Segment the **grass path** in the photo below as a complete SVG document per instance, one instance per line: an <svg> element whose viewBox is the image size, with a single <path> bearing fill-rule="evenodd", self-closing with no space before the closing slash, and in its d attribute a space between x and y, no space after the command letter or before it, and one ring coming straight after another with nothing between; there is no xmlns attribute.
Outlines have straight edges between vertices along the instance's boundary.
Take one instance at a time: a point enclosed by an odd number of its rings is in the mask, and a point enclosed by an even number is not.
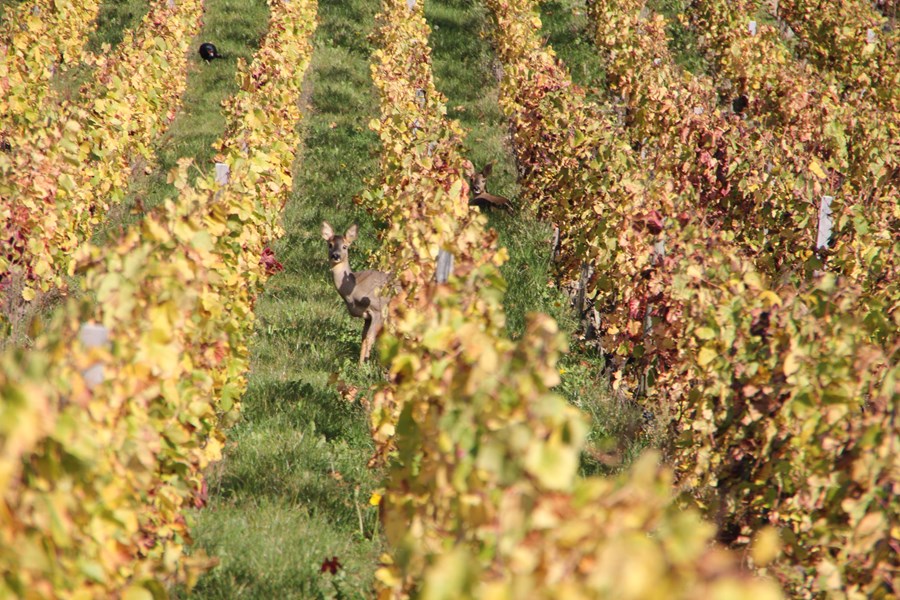
<svg viewBox="0 0 900 600"><path fill-rule="evenodd" d="M305 142L295 173L295 193L284 214L285 237L274 247L286 270L272 278L257 305L258 322L243 419L230 433L231 445L224 460L210 474L208 507L196 513L194 531L199 546L222 561L219 567L201 579L190 598L369 598L374 568L381 549L376 509L367 504L372 492L379 486L378 474L365 467L372 450L365 407L347 389L366 389L381 377L376 366L356 367L362 321L350 318L330 279L319 225L324 218L342 230L355 220L360 224L361 238L351 251L351 264L360 269L375 241L374 227L351 201L363 188L364 178L375 175L377 139L365 126L378 107L369 78L367 37L378 4L364 1L320 0L320 19L312 65L307 76L308 104L303 125ZM343 567L335 575L320 572L323 560L336 556Z"/></svg>
<svg viewBox="0 0 900 600"><path fill-rule="evenodd" d="M448 116L459 120L467 134L464 145L466 154L478 170L488 162L494 162L493 172L488 181L488 191L510 197L515 205L517 191L515 166L510 146L507 122L498 105L499 82L490 43L480 36L487 22L487 16L480 4L469 0L429 1L425 5L426 18L432 28L433 66L437 88L447 97ZM493 210L489 212L491 226L499 231L501 244L508 248L512 260L502 269L509 286L504 304L509 330L515 338L523 333L526 313L534 311L547 312L559 321L562 329L572 332L577 325L568 309L568 302L562 294L547 285L550 274L549 242L552 235L550 226L534 220L521 210L511 213L501 210Z"/></svg>
<svg viewBox="0 0 900 600"><path fill-rule="evenodd" d="M543 31L548 41L567 68L574 83L584 88L588 98L592 100L602 100L606 92L605 69L604 64L594 44L594 34L587 13L586 0L547 0L539 5Z"/></svg>
<svg viewBox="0 0 900 600"><path fill-rule="evenodd" d="M97 19L97 28L90 37L86 49L92 52L100 52L103 43L109 44L113 50L122 41L125 31L137 26L148 11L150 4L149 0L106 0L101 3Z"/></svg>

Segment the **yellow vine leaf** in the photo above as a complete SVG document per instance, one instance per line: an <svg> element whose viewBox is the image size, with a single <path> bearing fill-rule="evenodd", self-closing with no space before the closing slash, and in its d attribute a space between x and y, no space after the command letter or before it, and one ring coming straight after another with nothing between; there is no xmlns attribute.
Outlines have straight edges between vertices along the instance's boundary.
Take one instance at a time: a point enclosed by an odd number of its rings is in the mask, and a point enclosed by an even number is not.
<svg viewBox="0 0 900 600"><path fill-rule="evenodd" d="M750 551L754 562L757 567L763 567L779 556L781 549L781 540L777 529L770 526L764 528L757 534Z"/></svg>
<svg viewBox="0 0 900 600"><path fill-rule="evenodd" d="M785 376L790 376L794 374L798 371L800 367L800 363L798 355L795 351L791 351L786 357L784 362L783 369Z"/></svg>
<svg viewBox="0 0 900 600"><path fill-rule="evenodd" d="M697 362L702 367L706 366L716 358L717 354L712 348L708 347L704 347L699 351Z"/></svg>
<svg viewBox="0 0 900 600"><path fill-rule="evenodd" d="M825 179L828 177L817 160L814 159L810 162L809 169L817 178L821 179Z"/></svg>
<svg viewBox="0 0 900 600"><path fill-rule="evenodd" d="M707 340L715 338L715 332L712 328L706 327L698 327L694 332L696 337L701 340Z"/></svg>
<svg viewBox="0 0 900 600"><path fill-rule="evenodd" d="M125 600L152 600L153 596L151 592L142 586L132 585L123 592L122 599Z"/></svg>
<svg viewBox="0 0 900 600"><path fill-rule="evenodd" d="M770 290L763 290L758 297L762 300L766 301L770 307L775 306L781 306L782 302L779 296L774 292Z"/></svg>

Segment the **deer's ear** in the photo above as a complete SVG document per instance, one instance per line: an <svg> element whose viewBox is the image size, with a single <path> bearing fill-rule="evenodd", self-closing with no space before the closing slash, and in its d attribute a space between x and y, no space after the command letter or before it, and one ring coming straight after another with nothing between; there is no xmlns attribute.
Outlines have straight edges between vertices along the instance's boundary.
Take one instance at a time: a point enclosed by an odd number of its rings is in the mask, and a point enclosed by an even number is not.
<svg viewBox="0 0 900 600"><path fill-rule="evenodd" d="M330 241L334 236L333 227L327 222L323 221L322 226L321 232L322 238L326 241Z"/></svg>
<svg viewBox="0 0 900 600"><path fill-rule="evenodd" d="M348 244L353 242L357 238L358 228L357 224L353 224L347 231L344 235L344 239L346 240Z"/></svg>
<svg viewBox="0 0 900 600"><path fill-rule="evenodd" d="M486 164L482 170L481 174L486 177L490 175L492 171L493 162L490 162Z"/></svg>
<svg viewBox="0 0 900 600"><path fill-rule="evenodd" d="M464 160L462 164L464 174L468 177L472 177L475 172L474 166L470 160Z"/></svg>

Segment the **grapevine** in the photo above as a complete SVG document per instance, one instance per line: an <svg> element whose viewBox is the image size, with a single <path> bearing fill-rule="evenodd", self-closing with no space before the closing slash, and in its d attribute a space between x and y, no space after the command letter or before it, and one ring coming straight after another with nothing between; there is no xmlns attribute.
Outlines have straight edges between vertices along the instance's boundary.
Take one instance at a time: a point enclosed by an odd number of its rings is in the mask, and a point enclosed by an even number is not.
<svg viewBox="0 0 900 600"><path fill-rule="evenodd" d="M664 588L673 597L703 596L744 584L748 593L778 597L769 583L745 579L727 554L703 547L712 530L692 510L682 514L668 496L669 475L651 454L619 480L576 480L577 462L586 431L582 418L549 388L560 381L555 364L562 347L555 324L545 316L534 317L521 341L507 339L500 301L503 283L495 267L505 258L479 215L469 212L458 125L445 119L444 99L433 88L426 28L420 7L389 0L383 3L372 74L382 99L382 118L372 124L383 141L381 188L364 196L363 203L388 222L383 253L390 255L400 289L391 307L393 334L382 344L389 364L389 383L377 393L372 419L379 460L388 463L388 478L381 508L386 537L394 549L377 572L380 598L443 594L455 597L516 596L543 597L612 595L643 599ZM646 533L672 529L678 521L686 526L676 537L697 550L677 558ZM447 283L433 282L434 260L441 249L453 255L453 269ZM722 560L727 567L717 576L708 576L699 567L705 560ZM622 563L634 568L634 580L646 583L629 589L619 578Z"/></svg>
<svg viewBox="0 0 900 600"><path fill-rule="evenodd" d="M900 35L889 23L887 18L876 10L868 0L844 0L837 2L815 2L808 0L785 0L778 3L778 14L799 38L803 55L809 57L819 69L836 72L845 88L845 94L872 97L884 110L896 113L900 107Z"/></svg>
<svg viewBox="0 0 900 600"><path fill-rule="evenodd" d="M12 288L28 302L40 291L63 287L72 266L73 252L90 237L95 225L105 217L110 207L122 201L135 169L148 168L153 158L152 143L165 131L178 109L186 82L188 44L199 28L203 2L187 0L170 5L167 0L156 0L137 31L129 32L114 54L98 62L92 81L83 89L84 105L63 103L43 107L45 119L42 128L21 132L11 153L0 153L0 191L5 201L0 211L3 222L2 239L11 241L0 257L0 289L21 278L25 285Z"/></svg>
<svg viewBox="0 0 900 600"><path fill-rule="evenodd" d="M705 224L691 214L700 208L698 195L678 181L667 181L664 168L654 180L642 181L644 211L654 202L653 189L666 189L678 209L661 211L662 215L687 212L668 227L653 226L666 232L665 256L648 272L655 307L649 330L637 329L624 353L634 358L656 353L656 373L647 395L664 403L673 415L669 452L689 502L702 508L719 526L719 539L741 547L774 525L785 542L783 557L765 568L792 591L811 589L819 596L837 591L879 595L891 589L898 565L886 550L892 542L888 523L896 522L897 504L889 499L899 459L890 440L895 436L896 374L888 370L896 349L890 323L879 320L877 305L854 282L828 275L775 283L745 260L732 232L715 221ZM565 227L591 241L601 228L586 231L577 220L579 204L565 201L611 161L581 162L558 171L578 157L582 147L610 146L602 131L581 137L580 114L589 108L547 49L543 51L514 25L534 16L526 2L516 10L507 2L490 4L498 25L497 46L506 70L504 102L516 128L520 164L525 164L523 185L543 210L560 211L561 239L566 240ZM649 90L640 101L640 91L627 99L647 108L632 114L632 126L651 132L668 118L681 125L693 117L668 116L665 103L658 118L652 108L669 92ZM632 30L640 39L620 42L632 54L659 37L645 35L661 29L652 18ZM852 471L852 484L830 477L837 458L866 461L870 453L880 457ZM678 140L650 150L656 164L678 164L682 156ZM617 162L612 173L636 182L630 162ZM581 205L607 207L602 191L582 197ZM638 9L609 4L607 17ZM786 127L778 111L762 127ZM615 18L607 35L630 30ZM884 331L885 346L869 341L874 330ZM601 314L601 327L617 326L614 315ZM614 265L590 263L599 272L617 272ZM537 73L554 73L556 82L551 88ZM820 146L789 146L794 156ZM832 412L801 410L805 406L834 406ZM640 67L662 72L667 65L651 62ZM619 218L615 212L597 211L598 219ZM640 304L631 318L636 322L646 313ZM616 248L629 256L620 234ZM615 281L629 282L626 270ZM845 417L859 427L846 427Z"/></svg>
<svg viewBox="0 0 900 600"><path fill-rule="evenodd" d="M314 2L273 3L269 31L252 65L240 67L241 92L225 107L230 139L224 141L221 159L231 170L227 187L207 176L187 185L187 163L173 177L179 193L120 238L111 251L89 246L79 251L76 261L85 286L96 294L96 302L70 300L61 307L46 334L38 337L32 350L6 353L0 387L9 434L1 437L4 514L0 560L6 574L0 583L3 594L51 597L67 594L101 598L147 594L164 595L166 585L176 580L192 585L199 573L213 564L202 552L184 556L182 547L191 542L183 511L205 502L201 470L222 455L223 430L236 420L248 362L247 342L253 327L253 300L267 274L264 257L265 243L280 231L276 216L290 191L301 81L312 50L309 39L315 24ZM86 347L86 332L102 327L110 341ZM272 85L250 81L250 73L263 74Z"/></svg>
<svg viewBox="0 0 900 600"><path fill-rule="evenodd" d="M22 133L41 126L43 103L51 95L50 82L59 69L79 60L88 35L94 27L100 4L99 0L31 0L8 8L0 30L0 129L0 141L11 145L17 141Z"/></svg>

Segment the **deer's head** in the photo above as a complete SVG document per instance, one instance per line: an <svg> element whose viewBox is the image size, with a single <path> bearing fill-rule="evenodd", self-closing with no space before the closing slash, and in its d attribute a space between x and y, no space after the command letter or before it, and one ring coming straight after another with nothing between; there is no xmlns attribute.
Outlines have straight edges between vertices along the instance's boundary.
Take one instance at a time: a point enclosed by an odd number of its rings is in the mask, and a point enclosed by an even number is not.
<svg viewBox="0 0 900 600"><path fill-rule="evenodd" d="M474 174L471 179L470 184L472 194L475 196L485 193L486 189L486 183L487 177L491 174L493 162L486 164L480 172Z"/></svg>
<svg viewBox="0 0 900 600"><path fill-rule="evenodd" d="M323 222L321 233L328 246L328 255L332 267L348 262L348 250L353 241L357 238L358 227L355 223L347 230L343 236L335 235L332 227L328 222Z"/></svg>

